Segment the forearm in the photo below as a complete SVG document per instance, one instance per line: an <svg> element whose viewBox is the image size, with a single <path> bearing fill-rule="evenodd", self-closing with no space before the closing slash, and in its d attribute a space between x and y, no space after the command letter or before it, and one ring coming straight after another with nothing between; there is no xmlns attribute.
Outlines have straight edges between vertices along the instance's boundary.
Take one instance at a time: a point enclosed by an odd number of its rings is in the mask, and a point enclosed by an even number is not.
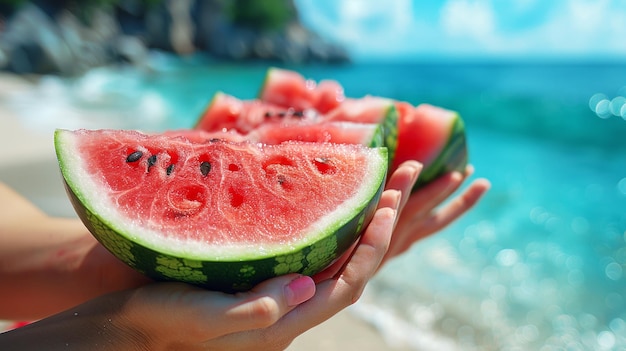
<svg viewBox="0 0 626 351"><path fill-rule="evenodd" d="M118 294L98 298L45 319L11 331L0 334L0 350L48 350L52 351L59 350L148 350L148 339L143 337L128 321L121 317L120 312L124 299L120 299Z"/></svg>
<svg viewBox="0 0 626 351"><path fill-rule="evenodd" d="M0 319L34 320L53 314L107 292L132 287L134 275L124 274L127 268L102 248L77 218L53 218L42 212L26 199L0 182L0 254Z"/></svg>
<svg viewBox="0 0 626 351"><path fill-rule="evenodd" d="M0 224L0 283L0 318L9 319L37 319L59 311L81 302L90 297L81 285L88 284L85 280L88 275L85 258L97 243L78 220L56 219L45 217L24 219L17 221L5 221Z"/></svg>

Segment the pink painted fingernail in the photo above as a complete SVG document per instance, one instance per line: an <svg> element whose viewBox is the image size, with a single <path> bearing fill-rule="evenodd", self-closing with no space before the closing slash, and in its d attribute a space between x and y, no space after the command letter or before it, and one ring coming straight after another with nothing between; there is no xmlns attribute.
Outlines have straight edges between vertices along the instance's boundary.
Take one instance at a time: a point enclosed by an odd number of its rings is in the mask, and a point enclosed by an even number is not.
<svg viewBox="0 0 626 351"><path fill-rule="evenodd" d="M288 305L291 306L295 306L300 304L308 300L314 296L316 287L314 282L312 278L308 276L301 276L291 281L287 286L286 284L284 291Z"/></svg>

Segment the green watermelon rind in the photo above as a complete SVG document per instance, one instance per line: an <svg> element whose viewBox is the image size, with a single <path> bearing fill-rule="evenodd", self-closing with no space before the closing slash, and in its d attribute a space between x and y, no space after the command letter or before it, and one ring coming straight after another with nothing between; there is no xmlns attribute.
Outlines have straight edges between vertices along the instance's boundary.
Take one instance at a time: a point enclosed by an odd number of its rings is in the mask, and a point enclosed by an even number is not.
<svg viewBox="0 0 626 351"><path fill-rule="evenodd" d="M387 145L386 136L386 130L383 125L379 124L376 124L376 126L371 138L367 144L366 146L373 148L385 147L387 150L388 156L390 151L390 149Z"/></svg>
<svg viewBox="0 0 626 351"><path fill-rule="evenodd" d="M389 106L385 113L385 116L379 124L383 129L383 137L384 141L383 145L387 148L388 152L388 157L389 165L391 165L393 161L398 145L398 136L399 130L398 126L399 122L399 113L393 101L391 101Z"/></svg>
<svg viewBox="0 0 626 351"><path fill-rule="evenodd" d="M449 136L441 151L435 159L429 164L424 166L413 188L413 191L420 189L444 174L454 171L464 173L468 163L468 154L465 128L463 120L457 112L450 128Z"/></svg>
<svg viewBox="0 0 626 351"><path fill-rule="evenodd" d="M254 259L243 257L237 260L221 260L209 261L166 252L166 249L158 249L131 237L109 220L98 214L90 207L85 195L76 186L72 186L73 174L65 163L64 147L60 131L55 131L55 144L61 172L67 194L78 216L96 239L116 257L138 271L158 281L181 281L213 290L228 292L244 291L267 279L289 273L298 273L308 275L314 275L329 265L348 249L358 238L373 216L385 185L387 167L381 167L375 189L370 190L371 198L353 210L351 215L343 217L341 221L331 224L310 242L305 242L284 251ZM382 160L387 158L386 148L378 148Z"/></svg>
<svg viewBox="0 0 626 351"><path fill-rule="evenodd" d="M258 99L262 99L265 94L272 75L275 72L281 70L275 67L269 67L266 71L258 91L257 90L256 97Z"/></svg>

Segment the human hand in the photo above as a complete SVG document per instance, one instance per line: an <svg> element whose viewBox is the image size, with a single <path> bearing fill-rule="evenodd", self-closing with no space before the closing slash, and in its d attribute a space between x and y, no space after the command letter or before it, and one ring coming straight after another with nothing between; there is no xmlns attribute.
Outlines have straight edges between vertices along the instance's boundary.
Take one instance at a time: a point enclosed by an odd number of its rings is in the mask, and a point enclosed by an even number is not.
<svg viewBox="0 0 626 351"><path fill-rule="evenodd" d="M397 173L409 176L397 177L391 181L395 188L387 188L383 193L375 215L358 242L354 246L343 258L321 274L334 273L321 280L316 276L316 293L312 298L294 308L269 327L252 330L246 332L231 334L220 338L222 348L215 349L242 350L283 350L297 337L306 331L322 323L358 300L363 290L378 268L388 248L393 230L397 217L399 207L415 182L419 169L407 167L402 167ZM273 342L268 345L267 341Z"/></svg>
<svg viewBox="0 0 626 351"><path fill-rule="evenodd" d="M233 295L209 291L179 283L153 283L134 289L107 294L30 325L0 335L0 346L9 345L21 350L40 349L43 344L47 349L134 350L152 349L206 350L283 350L299 335L322 322L357 300L366 284L375 272L387 251L401 198L401 191L387 189L383 194L376 213L349 259L333 277L316 286L311 278L294 275L281 276L262 283L250 291Z"/></svg>
<svg viewBox="0 0 626 351"><path fill-rule="evenodd" d="M488 183L473 185L462 195L439 212L434 211L439 202L433 200L428 206L414 199L418 193L408 196L419 172L419 164L409 162L392 175L373 219L352 251L325 273L326 277L314 285L311 278L292 275L278 277L262 283L249 292L232 295L208 291L179 283L152 283L139 288L104 295L54 316L0 336L0 345L20 346L21 350L40 349L42 344L52 351L55 344L64 349L147 349L164 349L170 347L183 350L278 350L286 348L298 335L328 319L344 308L357 301L366 284L386 260L404 251L414 242L456 218L474 204L488 187ZM443 199L457 188L461 182L455 175L449 179L428 187L440 191L431 190ZM396 224L403 234L404 238L396 238L392 243L392 233ZM397 215L403 207L412 211L398 219ZM426 188L419 192L428 199ZM432 223L426 227L416 223ZM414 231L415 226L426 229ZM437 219L438 213L446 213Z"/></svg>

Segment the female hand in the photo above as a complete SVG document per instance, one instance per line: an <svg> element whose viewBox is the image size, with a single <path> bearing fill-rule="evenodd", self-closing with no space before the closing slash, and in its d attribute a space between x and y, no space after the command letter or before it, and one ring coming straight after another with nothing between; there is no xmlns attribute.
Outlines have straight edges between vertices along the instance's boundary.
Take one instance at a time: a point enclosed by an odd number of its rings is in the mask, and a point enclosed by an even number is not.
<svg viewBox="0 0 626 351"><path fill-rule="evenodd" d="M208 291L180 283L152 283L138 288L107 294L30 325L0 335L0 349L9 345L20 350L40 349L44 344L46 349L135 350L281 350L287 347L295 337L329 318L358 299L365 285L376 271L387 250L402 197L401 191L391 189L384 192L374 217L356 246L350 258L333 277L316 286L310 277L294 275L281 276L262 283L249 292L232 295ZM404 190L408 189L412 184L407 183Z"/></svg>
<svg viewBox="0 0 626 351"><path fill-rule="evenodd" d="M341 263L341 266L333 265L334 274L315 285L315 296L300 304L266 327L225 335L212 341L210 350L284 350L298 336L325 321L358 300L365 286L377 271L388 249L399 208L406 200L419 172L419 168L405 165L395 172L396 176L389 182L387 188L383 193L375 215L358 242Z"/></svg>
<svg viewBox="0 0 626 351"><path fill-rule="evenodd" d="M357 300L365 286L391 252L402 252L411 239L398 241L390 246L399 208L411 205L408 196L419 172L419 165L410 163L403 166L391 176L387 190L383 193L377 212L353 251L331 269L332 274L315 285L311 278L292 275L275 278L262 283L249 292L231 295L208 291L182 284L172 283L152 283L139 288L107 294L51 317L0 336L0 346L9 345L22 350L39 349L44 345L49 349L94 349L156 350L165 349L194 350L280 350L286 348L298 335L328 319ZM405 228L412 228L415 217L429 207L415 206ZM415 240L421 236L408 236Z"/></svg>

